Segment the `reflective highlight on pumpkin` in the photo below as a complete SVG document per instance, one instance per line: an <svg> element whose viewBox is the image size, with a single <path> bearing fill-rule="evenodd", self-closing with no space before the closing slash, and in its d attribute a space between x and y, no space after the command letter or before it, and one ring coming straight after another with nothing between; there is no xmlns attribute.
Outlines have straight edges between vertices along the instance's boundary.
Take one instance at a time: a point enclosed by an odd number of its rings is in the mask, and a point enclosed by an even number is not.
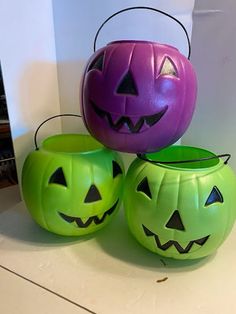
<svg viewBox="0 0 236 314"><path fill-rule="evenodd" d="M212 153L203 149L185 146L171 146L159 152L145 155L151 160L166 161L177 161L210 157L215 157L209 160L186 163L172 164L155 164L136 158L130 166L125 180L124 197L124 206L128 225L132 234L146 248L160 255L177 259L197 259L211 254L216 251L228 236L234 224L236 216L236 177L229 165L225 165L223 160L219 158Z"/></svg>
<svg viewBox="0 0 236 314"><path fill-rule="evenodd" d="M118 154L104 147L89 135L67 134L62 135L57 135L47 138L42 144L39 150L30 153L25 161L22 174L22 187L24 199L27 207L34 220L41 226L49 231L62 235L74 236L92 233L102 228L109 223L119 208L121 201L124 176L124 169L122 161Z"/></svg>
<svg viewBox="0 0 236 314"><path fill-rule="evenodd" d="M183 135L191 121L195 106L197 87L196 75L192 66L188 59L173 47L153 42L133 40L129 41L125 40L110 43L93 54L88 62L83 78L81 94L82 94L81 110L85 124L89 132L99 141L111 149L132 153L151 152L159 150L174 143Z"/></svg>

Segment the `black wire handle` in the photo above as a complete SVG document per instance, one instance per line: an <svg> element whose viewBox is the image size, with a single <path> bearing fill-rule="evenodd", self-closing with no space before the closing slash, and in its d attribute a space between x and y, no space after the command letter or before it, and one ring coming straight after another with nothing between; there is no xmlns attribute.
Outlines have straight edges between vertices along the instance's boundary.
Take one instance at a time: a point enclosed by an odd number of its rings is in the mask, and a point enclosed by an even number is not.
<svg viewBox="0 0 236 314"><path fill-rule="evenodd" d="M217 158L222 158L226 157L226 159L224 162L224 164L228 164L229 159L231 158L231 154L227 154L229 153L225 154L222 154L213 156L205 157L197 159L192 159L177 161L156 161L148 159L145 154L137 154L137 157L142 160L148 162L152 163L153 164L168 164L177 164L188 163L205 161Z"/></svg>
<svg viewBox="0 0 236 314"><path fill-rule="evenodd" d="M94 43L93 48L95 53L96 49L96 45L98 36L101 30L106 23L111 19L117 15L124 12L136 9L145 9L157 12L158 13L160 13L170 18L179 24L182 28L185 34L187 39L188 49L188 59L190 59L191 53L191 45L189 36L187 31L185 27L178 19L171 15L163 11L152 7L144 6L135 6L133 7L129 7L116 12L107 18L101 25L97 31L94 38Z"/></svg>
<svg viewBox="0 0 236 314"><path fill-rule="evenodd" d="M48 118L41 123L36 130L34 134L34 140L35 148L36 150L40 149L38 148L37 139L37 135L41 127L47 122L55 118L60 117L80 117L80 118L83 116L76 114L71 114L67 113L69 114L60 114L52 116Z"/></svg>

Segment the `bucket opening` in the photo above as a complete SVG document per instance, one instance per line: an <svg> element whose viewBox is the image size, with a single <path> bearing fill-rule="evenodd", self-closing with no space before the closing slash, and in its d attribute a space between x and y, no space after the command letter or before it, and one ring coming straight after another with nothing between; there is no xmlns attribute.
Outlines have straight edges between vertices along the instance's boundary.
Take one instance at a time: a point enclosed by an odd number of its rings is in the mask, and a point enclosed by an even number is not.
<svg viewBox="0 0 236 314"><path fill-rule="evenodd" d="M42 145L41 145L43 149L54 152L67 153L90 153L88 152L99 150L104 148L104 146L98 142L93 138L89 135L83 134L58 134L60 135L55 135L48 138L43 141Z"/></svg>
<svg viewBox="0 0 236 314"><path fill-rule="evenodd" d="M146 154L146 156L149 160L162 162L192 160L198 160L200 161L181 163L171 164L165 165L167 164L159 164L167 167L177 169L184 169L188 170L195 169L204 169L208 168L213 167L219 164L220 158L213 153L204 149L194 147L177 145L174 145L155 153ZM212 159L206 160L199 160L204 158L208 158L212 156Z"/></svg>

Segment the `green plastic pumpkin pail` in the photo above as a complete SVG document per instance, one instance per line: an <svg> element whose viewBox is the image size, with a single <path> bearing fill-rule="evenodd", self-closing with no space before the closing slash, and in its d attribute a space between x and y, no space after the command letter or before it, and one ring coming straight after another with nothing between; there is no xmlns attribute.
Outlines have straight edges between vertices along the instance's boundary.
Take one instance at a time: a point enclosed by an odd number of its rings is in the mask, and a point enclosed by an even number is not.
<svg viewBox="0 0 236 314"><path fill-rule="evenodd" d="M24 201L30 213L35 221L42 227L56 234L71 236L83 235L91 233L100 229L108 223L117 211L121 201L121 195L124 176L124 169L122 161L120 157L117 153L106 148L89 135L75 134L60 134L46 138L42 143L39 148L29 154L25 160L22 172L22 188Z"/></svg>
<svg viewBox="0 0 236 314"><path fill-rule="evenodd" d="M229 158L225 162L221 157L230 157L230 155L216 155L206 150L198 148L185 146L171 146L159 152L143 155L139 155L130 166L127 173L124 191L124 204L128 226L135 238L145 247L153 252L163 256L178 259L194 259L206 256L214 252L226 238L232 229L236 216L236 178L234 173L227 163Z"/></svg>

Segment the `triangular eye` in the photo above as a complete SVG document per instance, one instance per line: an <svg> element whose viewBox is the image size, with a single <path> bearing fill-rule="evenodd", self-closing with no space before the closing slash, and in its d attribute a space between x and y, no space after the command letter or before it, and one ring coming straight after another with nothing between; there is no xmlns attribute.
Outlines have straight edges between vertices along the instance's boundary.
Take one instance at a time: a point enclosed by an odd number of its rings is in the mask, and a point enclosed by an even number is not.
<svg viewBox="0 0 236 314"><path fill-rule="evenodd" d="M146 176L139 184L137 187L137 191L139 192L143 192L146 195L151 199L152 199L152 197L150 189L148 182L148 180Z"/></svg>
<svg viewBox="0 0 236 314"><path fill-rule="evenodd" d="M160 73L160 75L170 75L178 77L178 74L175 66L174 65L173 61L170 58L166 57L162 66Z"/></svg>
<svg viewBox="0 0 236 314"><path fill-rule="evenodd" d="M102 199L100 194L96 186L95 185L91 185L89 190L85 198L84 202L87 203L95 202Z"/></svg>
<svg viewBox="0 0 236 314"><path fill-rule="evenodd" d="M120 94L134 95L138 95L137 88L136 88L134 80L132 75L131 72L127 72L127 74L125 75L117 89L117 93Z"/></svg>
<svg viewBox="0 0 236 314"><path fill-rule="evenodd" d="M208 206L214 203L220 202L218 203L223 203L223 197L221 193L217 187L215 186L214 186L205 204L205 206Z"/></svg>
<svg viewBox="0 0 236 314"><path fill-rule="evenodd" d="M104 53L100 55L94 60L93 61L90 65L88 69L88 71L93 70L91 69L96 69L102 71L103 69L104 57Z"/></svg>
<svg viewBox="0 0 236 314"><path fill-rule="evenodd" d="M113 160L112 162L113 172L113 177L114 179L117 175L122 174L122 170L120 166L117 162Z"/></svg>
<svg viewBox="0 0 236 314"><path fill-rule="evenodd" d="M62 167L61 167L57 169L51 176L49 180L49 184L53 183L56 184L62 185L67 187L67 185L66 181Z"/></svg>

